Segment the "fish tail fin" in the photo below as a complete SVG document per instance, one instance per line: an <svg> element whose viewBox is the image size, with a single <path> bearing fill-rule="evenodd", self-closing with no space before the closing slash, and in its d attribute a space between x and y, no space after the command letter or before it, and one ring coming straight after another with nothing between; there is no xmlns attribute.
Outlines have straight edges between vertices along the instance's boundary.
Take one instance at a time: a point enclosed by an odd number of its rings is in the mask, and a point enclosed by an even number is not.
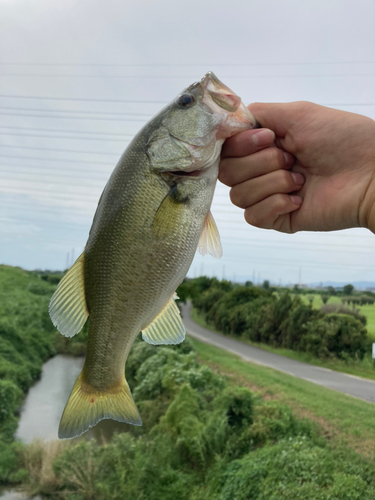
<svg viewBox="0 0 375 500"><path fill-rule="evenodd" d="M76 381L64 410L59 426L58 437L62 439L77 437L104 419L111 419L136 425L142 425L142 421L137 408L134 402L128 385L125 378L116 386L105 392L98 391L93 387L85 382L81 373Z"/></svg>

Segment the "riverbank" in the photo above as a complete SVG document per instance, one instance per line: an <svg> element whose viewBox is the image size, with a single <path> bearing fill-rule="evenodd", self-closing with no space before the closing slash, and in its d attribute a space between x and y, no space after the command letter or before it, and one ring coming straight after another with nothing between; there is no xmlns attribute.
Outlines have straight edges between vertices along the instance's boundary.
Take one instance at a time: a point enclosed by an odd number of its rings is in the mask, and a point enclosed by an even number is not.
<svg viewBox="0 0 375 500"><path fill-rule="evenodd" d="M267 400L277 401L290 407L295 414L301 418L305 417L317 423L321 432L335 448L346 447L353 449L364 457L374 460L375 456L375 405L340 393L297 378L273 369L254 364L241 360L238 356L192 338L193 344L198 354L200 362L208 365L216 372L226 375L234 386L244 385Z"/></svg>

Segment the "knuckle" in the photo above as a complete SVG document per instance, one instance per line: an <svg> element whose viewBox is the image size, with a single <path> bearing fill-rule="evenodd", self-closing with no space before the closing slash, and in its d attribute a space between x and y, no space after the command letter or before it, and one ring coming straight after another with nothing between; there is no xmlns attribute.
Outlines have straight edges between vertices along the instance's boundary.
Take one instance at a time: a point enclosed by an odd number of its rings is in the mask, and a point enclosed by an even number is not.
<svg viewBox="0 0 375 500"><path fill-rule="evenodd" d="M229 186L233 184L233 177L231 165L229 164L228 160L224 159L220 161L219 174L219 180L223 183Z"/></svg>
<svg viewBox="0 0 375 500"><path fill-rule="evenodd" d="M248 209L244 211L244 217L247 223L252 226L261 228L262 227L262 223L261 221L252 210Z"/></svg>
<svg viewBox="0 0 375 500"><path fill-rule="evenodd" d="M285 161L281 150L275 147L273 147L267 149L267 160L269 164L273 169L277 169L282 167L284 165Z"/></svg>
<svg viewBox="0 0 375 500"><path fill-rule="evenodd" d="M289 198L287 195L283 194L279 194L274 196L274 205L272 211L274 215L279 214L283 212L288 209L289 203Z"/></svg>
<svg viewBox="0 0 375 500"><path fill-rule="evenodd" d="M294 186L294 182L289 171L281 170L278 172L278 183L280 187L281 190L287 192L291 190Z"/></svg>
<svg viewBox="0 0 375 500"><path fill-rule="evenodd" d="M231 189L229 194L231 202L235 205L242 208L243 202L243 197L242 190L236 187L235 187Z"/></svg>

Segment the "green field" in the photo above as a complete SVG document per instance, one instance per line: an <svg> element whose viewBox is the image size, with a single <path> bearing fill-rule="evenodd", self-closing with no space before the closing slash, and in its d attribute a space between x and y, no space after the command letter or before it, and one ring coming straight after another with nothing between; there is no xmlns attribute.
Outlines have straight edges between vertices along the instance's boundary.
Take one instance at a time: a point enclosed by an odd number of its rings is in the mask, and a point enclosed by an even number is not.
<svg viewBox="0 0 375 500"><path fill-rule="evenodd" d="M197 351L201 362L207 364L216 371L228 376L234 385L244 385L257 392L265 399L275 399L290 406L299 417L306 417L317 422L325 436L336 446L349 446L365 457L375 458L375 405L366 402L294 377L276 370L243 361L238 357L223 350L203 343L193 339L194 346Z"/></svg>
<svg viewBox="0 0 375 500"><path fill-rule="evenodd" d="M375 342L375 304L373 305L355 306L367 319L367 323L366 328L368 332L369 338ZM313 301L312 303L314 308L319 309L323 306L323 303L320 295L312 294ZM331 296L326 304L341 303L341 298L336 296ZM305 295L299 295L306 304L309 303L309 295L307 294Z"/></svg>

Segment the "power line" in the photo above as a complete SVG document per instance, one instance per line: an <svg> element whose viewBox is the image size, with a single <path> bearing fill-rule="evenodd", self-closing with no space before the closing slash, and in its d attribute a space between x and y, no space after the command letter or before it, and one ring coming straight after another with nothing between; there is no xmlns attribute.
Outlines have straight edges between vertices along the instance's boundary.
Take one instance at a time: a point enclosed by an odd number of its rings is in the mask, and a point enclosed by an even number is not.
<svg viewBox="0 0 375 500"><path fill-rule="evenodd" d="M33 190L31 191L26 188L17 188L15 187L11 188L7 187L6 189L2 188L2 192L8 194L19 194L31 196L35 195L39 198L46 199L53 201L59 200L63 201L68 199L70 201L87 201L98 202L98 196L94 195L92 196L79 194L79 199L72 198L72 194L66 194L60 191L62 190L54 191L50 190L51 195L45 194L45 191L39 190ZM76 187L80 187L78 184Z"/></svg>
<svg viewBox="0 0 375 500"><path fill-rule="evenodd" d="M20 170L15 169L9 170L2 170L1 167L5 166L9 167L11 165L4 165L0 164L0 178L4 174L21 174L24 176L32 176L42 174L46 177L55 177L72 178L73 176L71 174L57 173L53 170L51 174L51 168L45 168L36 166L31 166L13 165L22 169ZM86 179L88 174L91 176L99 176L107 178L110 174L109 170L103 171L99 171L90 169L85 171L83 169L78 171L83 173L82 177L75 176L73 178L81 179L79 178ZM64 172L77 172L77 169L64 168ZM26 168L27 172L25 173Z"/></svg>
<svg viewBox="0 0 375 500"><path fill-rule="evenodd" d="M358 247L368 250L373 250L368 247L363 245L360 246L356 245L344 245L348 248L353 248L352 252L350 250L344 251L330 250L330 247L335 247L340 246L342 249L343 245L333 245L313 244L316 246L323 246L326 248L316 249L313 251L322 252L348 254L354 252L361 254L371 253L369 252L357 252ZM302 242L296 242L292 244L285 242L280 242L278 243L284 246L280 247L284 250L290 250L309 251L310 242L306 248L306 244ZM248 248L252 246L256 248L270 247L266 243L261 240L253 240L248 244L244 243L236 246L239 246ZM56 221L47 221L45 220L37 221L30 219L25 219L17 221L20 223L31 223L37 225L49 225L56 226ZM89 221L84 223L65 223L60 220L64 227L89 226L93 221ZM223 240L222 242L224 247L233 246L233 244ZM294 265L291 261L290 265ZM93 216L93 211L90 215ZM47 209L46 211L42 211L48 213Z"/></svg>
<svg viewBox="0 0 375 500"><path fill-rule="evenodd" d="M8 110L23 111L31 111L51 113L54 112L61 113L84 114L88 114L93 115L91 114L112 115L119 115L123 116L136 117L140 116L152 118L152 114L134 113L113 112L111 111L107 112L91 111L72 110L52 109L27 108L13 107L0 107L0 109Z"/></svg>
<svg viewBox="0 0 375 500"><path fill-rule="evenodd" d="M42 63L38 63L6 62L0 63L0 65L27 66L53 66L64 67L68 66L83 67L173 67L177 66L182 67L202 67L215 66L219 67L236 66L241 67L264 66L279 66L302 65L338 65L353 64L357 65L364 64L375 64L375 61L359 61L328 61L318 62L320 61L312 62L274 62L268 63L264 62L260 63L199 63L128 63L124 64L120 63Z"/></svg>
<svg viewBox="0 0 375 500"><path fill-rule="evenodd" d="M0 73L0 77L28 77L51 78L92 78L115 79L145 79L143 78L152 79L178 79L191 80L195 79L189 75L112 75L73 75L46 74ZM360 77L375 76L375 74L329 74L307 75L221 75L221 79L231 79L235 78L240 79L259 79L266 78L270 79L307 78L322 78L331 77L335 78L350 77Z"/></svg>
<svg viewBox="0 0 375 500"><path fill-rule="evenodd" d="M234 243L232 237L230 243L226 245L233 246L244 246L248 247L255 243L261 243L260 246L264 246L268 247L270 242L263 238L255 238L253 237L247 241L249 242L244 241L248 238L237 238L238 243ZM375 250L373 247L366 245L358 245L358 243L354 243L350 245L330 243L321 243L309 242L308 245L311 246L336 247L345 247L349 248L353 247L353 249L360 248L365 248L375 252ZM292 248L296 245L304 245L304 242L295 241L292 245L287 248ZM77 187L80 185L77 183L73 184L69 183L65 183L61 186L67 186ZM29 184L32 183L40 185L49 184L37 181L34 182L32 181L27 183ZM92 199L91 195L89 198L84 195L80 197L80 201L84 201L85 199ZM282 241L277 244L284 245L290 245L290 242ZM355 240L362 239L371 239L363 236L357 236ZM29 194L38 193L41 191L35 190L29 190ZM101 189L105 181L104 179L103 183L97 184L95 186ZM64 210L68 209L65 207L56 207L57 209L61 208ZM9 201L5 207L13 204ZM345 236L341 235L342 236L336 235L336 237L345 238ZM19 203L17 203L13 206L19 207ZM58 193L61 194L61 188L60 186ZM81 180L85 180L87 178L83 176ZM45 195L45 190L41 192ZM223 238L223 241L226 241L226 238ZM222 222L219 218L218 222ZM60 177L57 174L56 177Z"/></svg>
<svg viewBox="0 0 375 500"><path fill-rule="evenodd" d="M0 144L0 148L26 149L31 150L35 150L50 151L57 152L78 153L88 154L107 155L115 156L119 157L122 153L97 152L88 151L72 150L59 149L51 148L43 148L33 147L14 145L6 145Z"/></svg>
<svg viewBox="0 0 375 500"><path fill-rule="evenodd" d="M95 165L104 165L108 166L109 162L88 161L80 160L72 160L62 159L50 158L30 157L6 155L0 153L0 157L7 158L23 159L27 160L44 161L56 162L71 163L81 163Z"/></svg>
<svg viewBox="0 0 375 500"><path fill-rule="evenodd" d="M344 264L342 265L334 263L325 264L320 262L315 265L311 262L301 261L292 261L285 259L268 259L268 258L264 260L260 258L256 257L251 257L251 259L233 259L230 261L237 263L248 263L249 267L253 262L261 262L267 264L274 264L283 265L283 267L290 267L295 268L299 266L317 268L326 268L330 269L335 268L341 268L366 269L375 271L375 267L369 266L365 264L363 265Z"/></svg>
<svg viewBox="0 0 375 500"><path fill-rule="evenodd" d="M110 99L86 98L71 98L59 97L37 96L11 95L0 94L0 97L7 98L14 98L44 100L69 101L97 102L125 103L132 104L166 104L166 101L158 101L136 100L132 100Z"/></svg>
<svg viewBox="0 0 375 500"><path fill-rule="evenodd" d="M68 213L72 213L77 214L77 209L58 205L54 205L45 209L40 207L32 210L36 213L47 213L51 214L51 210L54 209L59 212ZM253 235L248 239L243 237L242 241L248 241L247 247L251 246L252 243L256 241L263 242L267 246L274 243L267 239L261 238L254 238L254 232L251 226L247 225L248 233ZM1 208L6 209L13 205L18 211L23 207L29 211L30 207L29 205L24 205L21 203L8 201ZM345 240L354 237L342 234L329 234L328 237L330 238ZM358 236L354 236L355 240L370 240L373 244L373 237L369 236ZM308 245L335 246L337 244L327 243L319 243L309 242ZM87 215L92 217L93 213L92 210L88 208ZM303 242L299 242L293 242L293 244L290 248L297 244L303 244ZM233 226L233 221L223 221L229 223ZM221 219L217 219L217 223L222 223ZM354 247L358 246L358 243L353 243ZM338 246L350 246L352 245L345 245L339 244ZM83 208L80 208L81 214L83 213ZM362 248L369 248L366 246L359 246ZM288 243L286 242L277 242L280 243ZM232 237L230 241L234 241Z"/></svg>
<svg viewBox="0 0 375 500"><path fill-rule="evenodd" d="M34 118L55 119L81 120L110 121L134 122L145 123L145 120L143 119L138 120L133 118L129 119L115 118L109 118L89 117L67 116L51 116L39 115L20 113L1 113L1 116L30 117Z"/></svg>
<svg viewBox="0 0 375 500"><path fill-rule="evenodd" d="M5 98L25 99L46 100L64 101L95 102L125 103L130 104L160 104L164 105L168 103L167 101L156 101L134 100L115 100L111 99L89 98L71 98L61 97L39 96L12 95L0 94L0 97ZM359 103L322 103L322 105L331 106L374 106L375 103L373 102L366 103L363 102Z"/></svg>
<svg viewBox="0 0 375 500"><path fill-rule="evenodd" d="M100 141L109 142L119 142L124 143L124 140L122 139L97 138L85 137L74 137L57 135L29 134L13 133L1 132L0 135L1 136L5 135L10 136L32 137L43 138L61 139L78 140Z"/></svg>
<svg viewBox="0 0 375 500"><path fill-rule="evenodd" d="M92 172L87 171L85 175L79 177L77 176L58 174L55 173L51 174L43 174L43 181L39 180L25 180L14 177L14 174L21 173L24 177L26 176L35 178L36 172L30 173L25 173L17 171L6 171L0 170L0 178L9 179L15 183L21 182L27 182L27 185L33 184L37 184L39 186L46 186L54 183L54 178L67 178L71 180L75 180L78 182L72 183L66 182L59 184L59 192L61 192L61 189L65 187L76 187L80 185L79 181L83 181L86 187L89 183L91 188L92 187L102 188L104 183L108 180L108 173L102 175L102 179L92 179L87 176L90 175L91 177ZM49 181L44 179L50 178L52 179ZM10 175L3 175L8 174Z"/></svg>
<svg viewBox="0 0 375 500"><path fill-rule="evenodd" d="M77 130L55 129L42 129L31 127L22 127L4 126L0 126L0 129L21 130L39 131L44 132L52 132L50 133L58 132L76 134L86 134L115 136L128 137L134 137L135 134L112 133L104 132L83 131Z"/></svg>

